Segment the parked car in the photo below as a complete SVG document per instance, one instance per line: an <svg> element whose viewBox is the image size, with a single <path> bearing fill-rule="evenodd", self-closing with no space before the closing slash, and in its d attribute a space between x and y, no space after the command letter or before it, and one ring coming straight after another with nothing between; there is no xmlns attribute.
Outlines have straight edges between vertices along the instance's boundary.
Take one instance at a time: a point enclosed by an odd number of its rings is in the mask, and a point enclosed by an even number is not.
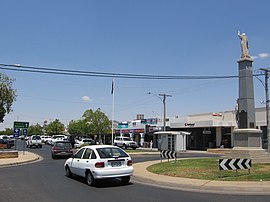
<svg viewBox="0 0 270 202"><path fill-rule="evenodd" d="M89 138L84 138L80 140L75 140L74 148L80 148L83 144L84 146L87 145L94 145L95 143L95 141L93 139Z"/></svg>
<svg viewBox="0 0 270 202"><path fill-rule="evenodd" d="M23 135L21 135L16 139L25 140L25 136Z"/></svg>
<svg viewBox="0 0 270 202"><path fill-rule="evenodd" d="M45 140L46 136L44 135L41 136L42 143L45 143Z"/></svg>
<svg viewBox="0 0 270 202"><path fill-rule="evenodd" d="M5 135L1 135L0 138L0 144L5 145L2 147L6 148L10 148L14 146L14 139L9 137L10 136Z"/></svg>
<svg viewBox="0 0 270 202"><path fill-rule="evenodd" d="M49 143L47 142L51 140L51 136L42 136L41 135L42 143L46 144Z"/></svg>
<svg viewBox="0 0 270 202"><path fill-rule="evenodd" d="M51 155L54 160L57 157L64 157L68 158L72 156L73 155L73 151L71 143L67 141L57 141L53 143L51 150Z"/></svg>
<svg viewBox="0 0 270 202"><path fill-rule="evenodd" d="M30 136L28 140L26 142L26 146L30 148L35 147L43 148L42 147L42 141L40 136L38 135L32 135L34 136Z"/></svg>
<svg viewBox="0 0 270 202"><path fill-rule="evenodd" d="M47 140L47 144L52 145L53 145L54 142L58 141L62 141L67 139L68 138L64 135L54 135L51 137L52 138Z"/></svg>
<svg viewBox="0 0 270 202"><path fill-rule="evenodd" d="M110 178L120 178L123 184L128 184L133 173L133 169L132 162L131 158L125 151L118 147L109 145L88 145L90 146L85 146L78 150L72 158L67 159L64 165L65 171L67 177L72 177L73 174L86 178L86 183L90 186L95 184L96 180Z"/></svg>
<svg viewBox="0 0 270 202"><path fill-rule="evenodd" d="M134 149L134 150L139 147L137 143L130 138L128 137L116 137L114 140L114 144L115 146L119 146L124 148L127 149L128 147Z"/></svg>

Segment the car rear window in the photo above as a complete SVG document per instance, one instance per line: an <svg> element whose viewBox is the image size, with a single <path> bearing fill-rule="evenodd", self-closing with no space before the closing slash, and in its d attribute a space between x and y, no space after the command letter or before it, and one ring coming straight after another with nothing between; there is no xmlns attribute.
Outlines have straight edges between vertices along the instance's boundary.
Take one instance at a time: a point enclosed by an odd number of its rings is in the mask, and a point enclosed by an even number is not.
<svg viewBox="0 0 270 202"><path fill-rule="evenodd" d="M41 137L39 136L33 136L32 139L35 140L41 140Z"/></svg>
<svg viewBox="0 0 270 202"><path fill-rule="evenodd" d="M55 146L58 147L63 147L67 148L71 147L71 144L68 142L57 142Z"/></svg>
<svg viewBox="0 0 270 202"><path fill-rule="evenodd" d="M106 158L121 157L128 157L128 154L123 151L122 149L118 148L98 148L97 151L101 159L102 158Z"/></svg>

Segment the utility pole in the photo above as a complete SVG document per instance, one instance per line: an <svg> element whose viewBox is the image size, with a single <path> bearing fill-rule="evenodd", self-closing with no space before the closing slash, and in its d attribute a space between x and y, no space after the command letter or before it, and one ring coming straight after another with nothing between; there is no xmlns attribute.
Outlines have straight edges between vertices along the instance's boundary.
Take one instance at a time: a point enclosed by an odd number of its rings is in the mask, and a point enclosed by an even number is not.
<svg viewBox="0 0 270 202"><path fill-rule="evenodd" d="M166 131L166 98L168 97L172 97L172 95L170 95L163 93L165 94L159 94L157 95L153 93L149 92L146 94L151 94L155 96L160 99L163 103L163 110L164 108L163 113L163 131ZM160 98L163 97L163 99ZM160 96L162 97L159 97Z"/></svg>
<svg viewBox="0 0 270 202"><path fill-rule="evenodd" d="M262 68L259 69L263 71L264 71L265 79L265 86L264 84L265 89L266 103L265 101L266 105L266 117L267 133L267 145L268 143L267 150L269 154L270 152L270 134L269 117L269 96L268 81L270 69Z"/></svg>
<svg viewBox="0 0 270 202"><path fill-rule="evenodd" d="M166 98L168 97L172 97L172 95L164 94L159 94L159 96L163 97L163 100L162 100L164 108L163 117L163 130L166 131Z"/></svg>
<svg viewBox="0 0 270 202"><path fill-rule="evenodd" d="M112 127L111 139L111 143L113 146L114 130L114 120L115 106L114 107L115 103L115 91L114 93L115 89L115 78L113 78L112 83L112 87L111 91L112 97L112 124L111 128Z"/></svg>

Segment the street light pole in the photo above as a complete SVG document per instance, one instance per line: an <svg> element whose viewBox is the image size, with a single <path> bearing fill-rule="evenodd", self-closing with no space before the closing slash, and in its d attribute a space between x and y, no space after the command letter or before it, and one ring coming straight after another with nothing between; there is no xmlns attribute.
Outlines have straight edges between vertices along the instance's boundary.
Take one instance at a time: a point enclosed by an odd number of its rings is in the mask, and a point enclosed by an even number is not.
<svg viewBox="0 0 270 202"><path fill-rule="evenodd" d="M168 97L172 97L172 95L164 94L166 93L162 94L159 94L157 95L150 92L147 93L150 94L151 94L159 98L163 103L163 110L164 108L163 113L163 131L166 131L166 98ZM159 96L163 97L163 98L162 100Z"/></svg>
<svg viewBox="0 0 270 202"><path fill-rule="evenodd" d="M265 77L265 86L264 84L265 89L266 103L265 101L266 105L266 118L267 134L267 145L268 143L267 150L269 154L270 152L270 134L269 117L269 95L268 82L269 74L268 74L270 70L270 69L262 68L259 69L263 71L264 71Z"/></svg>

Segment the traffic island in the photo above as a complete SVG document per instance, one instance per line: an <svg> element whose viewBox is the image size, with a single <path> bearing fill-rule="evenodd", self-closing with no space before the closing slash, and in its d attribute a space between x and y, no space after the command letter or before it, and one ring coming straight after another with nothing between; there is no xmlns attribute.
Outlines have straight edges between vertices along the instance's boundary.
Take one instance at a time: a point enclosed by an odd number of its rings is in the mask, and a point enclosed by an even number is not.
<svg viewBox="0 0 270 202"><path fill-rule="evenodd" d="M18 151L13 150L11 151L2 150L1 152L0 150L0 159L13 158L18 158L19 154L18 156Z"/></svg>

